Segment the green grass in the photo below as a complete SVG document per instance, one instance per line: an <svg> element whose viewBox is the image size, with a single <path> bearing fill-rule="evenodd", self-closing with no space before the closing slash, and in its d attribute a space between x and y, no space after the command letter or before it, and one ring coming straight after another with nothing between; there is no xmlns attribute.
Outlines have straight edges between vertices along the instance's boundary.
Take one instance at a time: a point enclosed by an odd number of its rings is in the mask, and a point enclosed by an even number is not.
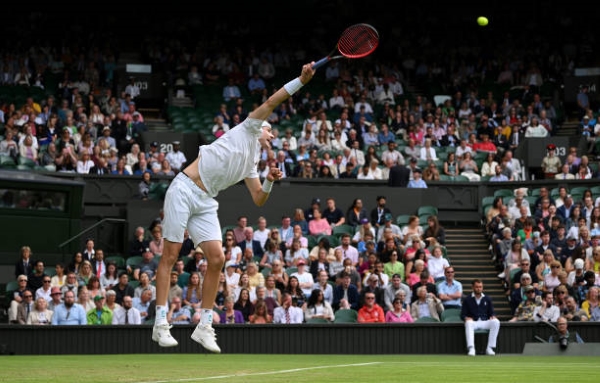
<svg viewBox="0 0 600 383"><path fill-rule="evenodd" d="M407 382L411 383L430 382L442 383L457 382L509 383L514 382L598 382L597 357L539 357L507 355L469 357L465 356L421 355L246 355L235 354L223 355L199 354L164 355L152 354L121 355L26 356L0 356L0 382L17 382L21 383L84 382L180 383L209 381L214 382L282 383L287 382L301 383L354 382Z"/></svg>

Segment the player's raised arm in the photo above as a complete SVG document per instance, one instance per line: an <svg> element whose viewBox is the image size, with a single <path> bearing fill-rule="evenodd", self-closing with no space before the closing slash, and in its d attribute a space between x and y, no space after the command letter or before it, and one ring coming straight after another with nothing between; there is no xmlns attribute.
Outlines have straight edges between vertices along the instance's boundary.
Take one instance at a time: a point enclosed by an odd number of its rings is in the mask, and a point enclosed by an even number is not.
<svg viewBox="0 0 600 383"><path fill-rule="evenodd" d="M248 117L261 120L266 120L276 107L278 106L299 90L307 83L311 80L316 71L312 68L313 62L303 65L300 76L290 81L272 95L262 104L250 113Z"/></svg>

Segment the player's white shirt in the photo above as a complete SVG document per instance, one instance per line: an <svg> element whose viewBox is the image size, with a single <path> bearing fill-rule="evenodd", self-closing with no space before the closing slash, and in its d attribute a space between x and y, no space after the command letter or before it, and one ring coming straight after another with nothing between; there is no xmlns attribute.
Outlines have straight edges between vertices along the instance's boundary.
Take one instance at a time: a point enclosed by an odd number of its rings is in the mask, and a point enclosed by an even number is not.
<svg viewBox="0 0 600 383"><path fill-rule="evenodd" d="M262 120L248 118L209 145L200 146L199 151L201 158L198 167L199 173L208 195L214 198L221 191L247 178L258 178L257 167L260 156L260 144L258 140L262 132Z"/></svg>

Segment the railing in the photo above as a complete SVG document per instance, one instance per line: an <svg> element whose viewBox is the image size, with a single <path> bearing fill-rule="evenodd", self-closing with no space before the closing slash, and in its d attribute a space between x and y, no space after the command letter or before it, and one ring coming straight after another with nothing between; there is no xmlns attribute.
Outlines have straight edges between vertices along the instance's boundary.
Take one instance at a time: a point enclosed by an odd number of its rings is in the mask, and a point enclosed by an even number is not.
<svg viewBox="0 0 600 383"><path fill-rule="evenodd" d="M129 222L125 219L115 218L105 218L89 227L58 245L58 247L62 254L63 261L67 261L66 256L66 252L69 244L87 234L95 230L97 234L98 228L103 228L104 223L117 224L126 224ZM96 248L102 247L101 248L105 249L105 253L110 253L117 252L117 249L121 249L121 244L115 247L114 243L106 242L98 243L97 241L95 245ZM94 238L101 238L99 235L95 235Z"/></svg>

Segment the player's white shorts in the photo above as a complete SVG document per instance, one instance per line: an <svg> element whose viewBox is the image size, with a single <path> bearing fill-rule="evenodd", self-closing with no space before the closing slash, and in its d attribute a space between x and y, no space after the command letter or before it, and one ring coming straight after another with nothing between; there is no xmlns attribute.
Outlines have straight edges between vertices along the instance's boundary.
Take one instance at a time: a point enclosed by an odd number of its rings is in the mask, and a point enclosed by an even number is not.
<svg viewBox="0 0 600 383"><path fill-rule="evenodd" d="M164 238L172 242L182 243L185 229L187 228L190 236L196 246L202 242L210 240L222 240L221 228L217 213L219 204L215 199L209 196L184 173L180 171L168 187L164 202L164 219L162 225L162 233Z"/></svg>

